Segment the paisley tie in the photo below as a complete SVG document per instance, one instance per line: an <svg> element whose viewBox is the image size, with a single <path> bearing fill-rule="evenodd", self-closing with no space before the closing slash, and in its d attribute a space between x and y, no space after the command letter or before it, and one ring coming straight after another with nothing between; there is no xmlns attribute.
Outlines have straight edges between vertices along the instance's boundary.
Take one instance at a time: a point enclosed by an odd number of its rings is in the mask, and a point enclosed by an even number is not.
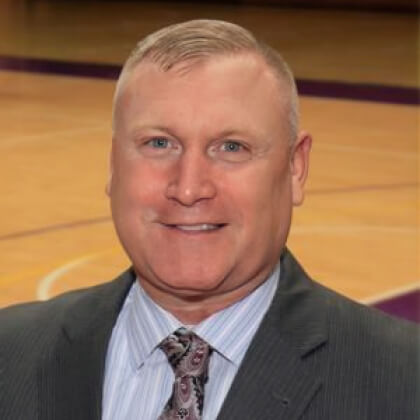
<svg viewBox="0 0 420 420"><path fill-rule="evenodd" d="M204 397L204 386L208 378L207 376L209 359L212 350L209 345L192 332L184 328L180 328L175 333L170 335L161 343L160 347L166 354L175 374L175 380L173 388L173 392L158 420L200 420L202 416Z"/></svg>

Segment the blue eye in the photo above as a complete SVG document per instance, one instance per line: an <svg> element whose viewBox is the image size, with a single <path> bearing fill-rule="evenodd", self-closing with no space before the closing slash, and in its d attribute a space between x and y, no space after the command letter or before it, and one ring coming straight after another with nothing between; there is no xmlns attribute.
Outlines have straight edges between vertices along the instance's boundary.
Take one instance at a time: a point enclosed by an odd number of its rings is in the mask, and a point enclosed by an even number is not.
<svg viewBox="0 0 420 420"><path fill-rule="evenodd" d="M150 142L151 146L155 148L159 148L164 149L162 148L167 148L169 144L168 140L162 137L156 137L158 138L153 138Z"/></svg>
<svg viewBox="0 0 420 420"><path fill-rule="evenodd" d="M225 142L223 145L223 150L227 152L237 152L241 150L242 146L238 143L233 141L228 141L230 142Z"/></svg>

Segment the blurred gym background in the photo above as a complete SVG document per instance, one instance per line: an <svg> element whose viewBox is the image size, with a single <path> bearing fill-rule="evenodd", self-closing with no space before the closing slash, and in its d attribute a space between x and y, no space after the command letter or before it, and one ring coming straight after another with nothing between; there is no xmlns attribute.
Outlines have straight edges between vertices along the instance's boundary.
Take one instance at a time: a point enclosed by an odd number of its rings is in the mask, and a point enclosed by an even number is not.
<svg viewBox="0 0 420 420"><path fill-rule="evenodd" d="M316 280L353 298L406 318L420 320L419 264L418 77L418 2L413 0L383 0L207 1L203 2L159 1L82 1L0 0L0 177L1 181L0 232L0 306L36 299L45 299L63 291L110 280L129 265L114 232L104 188L107 178L111 104L114 85L122 64L137 41L148 33L169 24L197 18L222 19L243 25L282 53L295 72L301 97L302 127L314 134L314 144L306 203L295 212L293 227L288 245Z"/></svg>

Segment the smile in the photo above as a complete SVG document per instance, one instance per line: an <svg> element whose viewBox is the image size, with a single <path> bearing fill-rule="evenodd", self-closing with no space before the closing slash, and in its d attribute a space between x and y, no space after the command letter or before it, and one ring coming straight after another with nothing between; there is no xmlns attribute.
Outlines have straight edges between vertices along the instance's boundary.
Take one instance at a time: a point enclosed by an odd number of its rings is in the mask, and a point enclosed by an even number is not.
<svg viewBox="0 0 420 420"><path fill-rule="evenodd" d="M189 225L185 224L167 224L166 226L170 228L177 229L187 232L201 232L214 231L219 229L225 226L225 224L215 224L203 223L201 224L193 224Z"/></svg>

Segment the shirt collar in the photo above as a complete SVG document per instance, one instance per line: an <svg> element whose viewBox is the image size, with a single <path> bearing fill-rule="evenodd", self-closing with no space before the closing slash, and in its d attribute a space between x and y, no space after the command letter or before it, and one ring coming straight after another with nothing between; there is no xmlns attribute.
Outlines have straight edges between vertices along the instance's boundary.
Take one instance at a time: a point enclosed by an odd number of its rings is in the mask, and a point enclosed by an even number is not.
<svg viewBox="0 0 420 420"><path fill-rule="evenodd" d="M192 327L185 326L171 314L155 303L146 293L137 279L134 283L127 298L125 307L127 311L126 324L127 337L129 348L135 367L139 369L161 342L165 338L179 328L183 326L191 329L221 355L239 367L239 365L259 325L271 302L278 284L280 272L280 264L278 264L270 276L258 288L241 300L214 314L200 323Z"/></svg>
<svg viewBox="0 0 420 420"><path fill-rule="evenodd" d="M139 368L144 363L146 359L155 349L161 342L166 337L182 325L175 317L156 304L146 293L140 285L138 279L136 279L128 296L131 301L127 309L128 311L126 330L129 348L135 364L135 368Z"/></svg>
<svg viewBox="0 0 420 420"><path fill-rule="evenodd" d="M280 264L278 264L267 280L251 293L239 301L216 313L209 317L193 328L194 332L211 345L211 347L238 367L255 333L271 303L277 287L280 274Z"/></svg>

